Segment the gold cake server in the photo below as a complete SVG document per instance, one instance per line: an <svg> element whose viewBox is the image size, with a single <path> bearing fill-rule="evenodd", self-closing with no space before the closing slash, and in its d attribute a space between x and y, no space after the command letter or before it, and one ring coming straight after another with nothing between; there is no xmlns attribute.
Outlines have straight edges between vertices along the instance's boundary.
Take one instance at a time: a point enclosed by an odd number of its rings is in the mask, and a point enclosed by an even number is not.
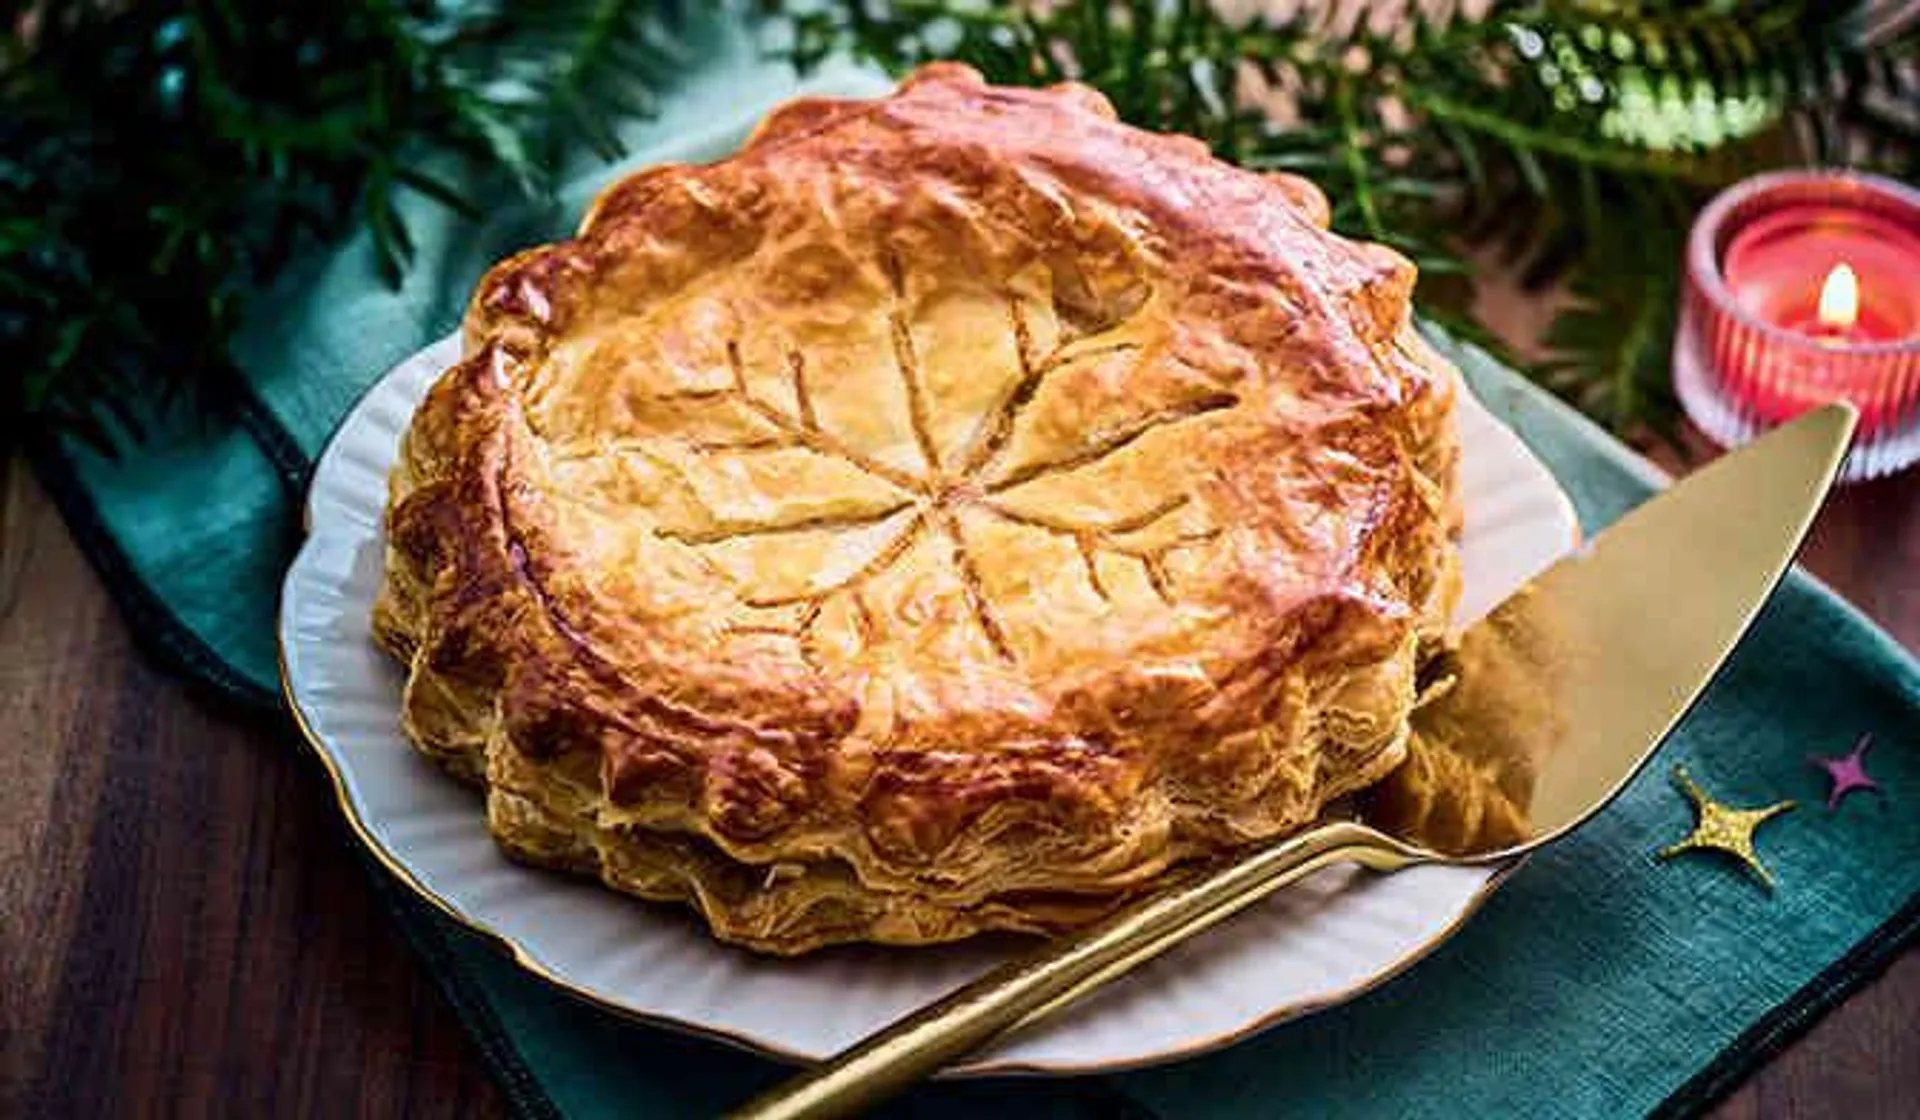
<svg viewBox="0 0 1920 1120"><path fill-rule="evenodd" d="M1792 561L1844 456L1857 417L1850 405L1825 406L1702 469L1623 517L1588 546L1561 560L1465 632L1456 685L1419 712L1419 725L1451 728L1454 742L1473 752L1481 733L1524 741L1525 758L1502 758L1494 808L1474 806L1476 821L1428 821L1439 835L1465 838L1482 849L1445 855L1427 842L1351 820L1332 821L1184 879L1084 930L1061 936L907 1016L746 1105L736 1116L768 1120L849 1115L1078 998L1316 869L1345 861L1384 873L1421 863L1504 864L1567 833L1611 802L1695 701L1740 639ZM1514 666L1513 649L1524 649L1527 670L1518 692L1511 673L1475 671L1476 661ZM1524 824L1499 833L1499 804Z"/></svg>

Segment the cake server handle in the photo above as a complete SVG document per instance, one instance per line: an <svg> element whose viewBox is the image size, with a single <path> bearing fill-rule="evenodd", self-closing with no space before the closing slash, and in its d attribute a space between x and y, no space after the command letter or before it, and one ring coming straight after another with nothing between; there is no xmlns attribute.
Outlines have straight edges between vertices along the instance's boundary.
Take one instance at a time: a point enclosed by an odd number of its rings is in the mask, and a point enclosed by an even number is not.
<svg viewBox="0 0 1920 1120"><path fill-rule="evenodd" d="M1360 823L1338 820L1310 829L1253 855L1186 878L1081 931L1062 935L915 1011L759 1097L732 1114L738 1120L798 1120L852 1115L1016 1029L1028 1025L1214 924L1324 866L1353 861L1378 870L1394 870L1424 858L1420 852Z"/></svg>

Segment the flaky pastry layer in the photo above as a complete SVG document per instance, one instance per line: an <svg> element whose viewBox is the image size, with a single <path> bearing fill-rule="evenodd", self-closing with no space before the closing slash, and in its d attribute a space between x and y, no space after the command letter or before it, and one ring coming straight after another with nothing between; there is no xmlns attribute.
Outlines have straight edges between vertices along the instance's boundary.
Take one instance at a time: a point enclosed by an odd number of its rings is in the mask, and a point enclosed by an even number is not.
<svg viewBox="0 0 1920 1120"><path fill-rule="evenodd" d="M466 352L417 411L391 479L388 564L374 631L408 665L404 726L423 752L488 789L488 823L509 852L651 898L690 900L726 940L785 954L843 940L932 943L995 928L1050 931L1087 921L1184 861L1289 832L1402 762L1421 652L1442 633L1458 577L1452 545L1455 375L1409 327L1413 267L1393 252L1325 232L1326 200L1301 179L1248 173L1212 159L1199 142L1127 128L1086 88L1002 89L946 64L927 68L880 102L802 100L778 109L732 159L642 172L603 193L575 238L503 261L479 285L465 323Z"/></svg>

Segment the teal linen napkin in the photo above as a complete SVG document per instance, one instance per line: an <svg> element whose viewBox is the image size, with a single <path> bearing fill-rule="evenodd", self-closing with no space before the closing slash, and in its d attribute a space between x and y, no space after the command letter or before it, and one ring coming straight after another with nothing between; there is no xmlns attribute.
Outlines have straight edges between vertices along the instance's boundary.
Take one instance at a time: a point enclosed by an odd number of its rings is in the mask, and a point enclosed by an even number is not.
<svg viewBox="0 0 1920 1120"><path fill-rule="evenodd" d="M1883 965L1920 931L1920 668L1868 622L1810 579L1789 579L1727 670L1647 772L1595 822L1522 867L1464 929L1417 968L1365 996L1203 1057L1130 1074L1064 1079L1000 1079L923 1087L897 1107L910 1115L1003 1116L1486 1115L1586 1116L1693 1109L1710 1101ZM385 288L363 239L307 261L257 303L237 351L252 391L229 424L166 420L146 447L115 462L51 440L33 449L42 478L142 637L184 670L246 701L277 702L272 619L280 575L298 535L298 494L333 425L376 375L455 326L466 294L484 266L513 248L564 233L599 184L637 165L722 156L770 105L799 91L868 95L888 83L851 65L832 65L802 81L719 19L687 29L687 71L658 118L627 130L631 158L618 167L585 166L552 208L501 200L478 225L423 204L409 206L420 257L401 290ZM529 1117L699 1116L736 1102L784 1072L765 1059L621 1019L553 990L375 870L373 878L480 1044L510 1101ZM1492 410L1515 428L1566 487L1591 532L1657 489L1660 477L1627 450L1478 351L1436 335ZM1667 775L1679 759L1719 796L1745 805L1796 797L1802 807L1765 829L1760 846L1780 885L1771 896L1729 866L1703 856L1659 864L1650 854L1688 829L1690 812ZM1839 753L1865 730L1879 739L1871 762L1888 796L1857 795L1830 814L1808 752Z"/></svg>

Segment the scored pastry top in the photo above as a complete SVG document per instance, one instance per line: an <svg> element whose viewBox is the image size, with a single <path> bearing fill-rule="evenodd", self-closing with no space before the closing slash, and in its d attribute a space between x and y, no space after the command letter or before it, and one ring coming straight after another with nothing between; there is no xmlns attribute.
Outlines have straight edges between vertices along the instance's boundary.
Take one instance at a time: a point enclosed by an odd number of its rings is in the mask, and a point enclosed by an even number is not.
<svg viewBox="0 0 1920 1120"><path fill-rule="evenodd" d="M938 65L879 102L803 100L777 110L732 159L643 171L605 191L574 238L505 260L480 284L465 322L466 358L439 381L414 421L392 482L389 571L376 628L409 663L408 731L471 777L514 769L487 756L508 749L565 782L594 829L694 837L738 863L835 868L861 890L963 909L989 899L1123 892L1181 858L1297 828L1331 798L1378 779L1402 757L1418 639L1442 627L1454 571L1448 527L1453 376L1407 325L1413 268L1395 253L1325 232L1325 201L1302 180L1253 174L1214 160L1198 141L1128 128L1087 88L991 88L965 67Z"/></svg>

